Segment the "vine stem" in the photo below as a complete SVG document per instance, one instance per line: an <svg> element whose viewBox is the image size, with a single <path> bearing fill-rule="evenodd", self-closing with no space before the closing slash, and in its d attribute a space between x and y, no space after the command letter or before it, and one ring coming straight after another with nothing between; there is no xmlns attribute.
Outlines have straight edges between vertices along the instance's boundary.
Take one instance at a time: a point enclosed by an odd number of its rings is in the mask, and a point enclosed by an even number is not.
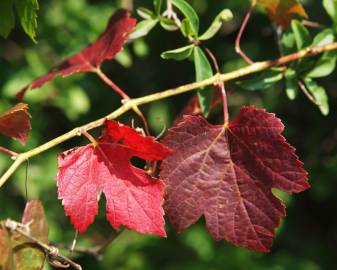
<svg viewBox="0 0 337 270"><path fill-rule="evenodd" d="M245 29L251 16L251 15L256 4L256 0L253 0L248 10L242 23L238 34L235 43L235 51L249 64L253 64L253 62L241 49L241 44L240 46L242 36Z"/></svg>
<svg viewBox="0 0 337 270"><path fill-rule="evenodd" d="M229 113L228 106L227 93L226 93L224 81L223 82L219 76L219 80L216 84L216 86L218 86L221 92L223 104L223 108L224 122L225 125L228 124L229 120ZM220 74L220 68L215 56L214 55L211 50L206 47L203 47L210 58L216 71L218 75Z"/></svg>
<svg viewBox="0 0 337 270"><path fill-rule="evenodd" d="M18 154L14 162L6 172L0 177L0 188L4 184L23 162L30 158L54 147L74 137L81 136L83 131L87 131L103 125L106 119L114 119L122 115L133 108L159 100L184 93L218 83L219 81L226 82L237 79L277 66L282 66L288 63L293 62L306 57L313 56L329 51L337 50L337 42L328 45L316 47L307 48L296 53L284 56L278 59L258 62L243 68L230 72L222 74L218 73L210 78L201 81L188 84L175 88L162 91L142 97L128 100L120 107L106 116L76 128L60 136L55 138L48 142L26 152Z"/></svg>
<svg viewBox="0 0 337 270"><path fill-rule="evenodd" d="M125 100L129 100L130 98L126 93L111 80L107 77L105 73L102 72L100 68L96 68L95 71L96 74L108 85L116 92Z"/></svg>
<svg viewBox="0 0 337 270"><path fill-rule="evenodd" d="M18 154L17 153L10 150L4 147L0 146L0 152L4 153L10 156L15 158Z"/></svg>
<svg viewBox="0 0 337 270"><path fill-rule="evenodd" d="M96 70L95 68L95 73L108 85L116 92L121 96L123 100L122 101L123 103L131 99L130 98L120 87L118 87L109 77L105 76L107 75L100 70L102 69L97 68ZM135 105L132 109L141 119L143 123L145 131L147 135L150 135L149 127L145 116L144 115L139 109L137 105Z"/></svg>
<svg viewBox="0 0 337 270"><path fill-rule="evenodd" d="M73 253L84 254L90 255L96 257L98 257L103 254L103 253L109 246L111 244L119 237L124 230L124 228L122 228L111 235L104 240L104 242L93 247L89 247L77 246L73 248ZM64 245L59 245L58 248L62 250L67 250L68 248Z"/></svg>

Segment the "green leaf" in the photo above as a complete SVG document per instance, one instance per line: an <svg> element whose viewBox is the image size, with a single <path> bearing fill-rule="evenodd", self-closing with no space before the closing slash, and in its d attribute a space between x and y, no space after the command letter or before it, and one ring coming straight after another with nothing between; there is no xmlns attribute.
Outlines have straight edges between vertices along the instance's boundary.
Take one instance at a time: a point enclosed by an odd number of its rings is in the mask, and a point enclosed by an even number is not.
<svg viewBox="0 0 337 270"><path fill-rule="evenodd" d="M185 37L192 37L193 35L193 29L192 31L191 25L189 21L190 20L186 18L182 20L181 24L180 29L182 33Z"/></svg>
<svg viewBox="0 0 337 270"><path fill-rule="evenodd" d="M170 31L175 31L179 29L179 27L178 27L173 19L165 18L161 18L160 20L160 24L165 30Z"/></svg>
<svg viewBox="0 0 337 270"><path fill-rule="evenodd" d="M317 62L315 66L307 75L308 77L313 78L318 78L325 77L329 75L334 71L336 67L337 53L335 52L325 52L320 58Z"/></svg>
<svg viewBox="0 0 337 270"><path fill-rule="evenodd" d="M21 25L28 36L35 42L36 42L35 38L36 36L37 22L37 12L39 8L38 1L36 0L15 0L15 6Z"/></svg>
<svg viewBox="0 0 337 270"><path fill-rule="evenodd" d="M331 17L333 21L337 23L337 0L323 0L323 5L326 11L330 17Z"/></svg>
<svg viewBox="0 0 337 270"><path fill-rule="evenodd" d="M133 31L130 33L129 38L129 39L133 40L138 38L146 36L156 25L158 23L158 19L147 19L149 20L144 20L138 23Z"/></svg>
<svg viewBox="0 0 337 270"><path fill-rule="evenodd" d="M137 7L137 11L136 9L138 15L144 19L146 20L151 19L154 17L154 13L150 10L148 9L143 7L139 7L138 9Z"/></svg>
<svg viewBox="0 0 337 270"><path fill-rule="evenodd" d="M294 100L297 96L299 91L299 87L297 81L297 76L296 71L290 68L289 67L285 73L285 79L286 93L288 97L290 100Z"/></svg>
<svg viewBox="0 0 337 270"><path fill-rule="evenodd" d="M213 21L211 25L199 38L199 40L207 40L212 38L220 29L222 25L222 23L227 22L233 19L233 15L230 9L225 9L219 13Z"/></svg>
<svg viewBox="0 0 337 270"><path fill-rule="evenodd" d="M194 46L193 44L191 45L185 46L177 49L166 51L161 54L161 57L164 59L173 59L178 61L186 59L190 56L193 51Z"/></svg>
<svg viewBox="0 0 337 270"><path fill-rule="evenodd" d="M294 33L290 30L292 29L289 29L283 33L281 40L282 49L282 53L287 55L288 54L294 53L297 52L295 37Z"/></svg>
<svg viewBox="0 0 337 270"><path fill-rule="evenodd" d="M115 60L125 68L130 68L132 66L133 62L132 56L129 49L126 47L116 55Z"/></svg>
<svg viewBox="0 0 337 270"><path fill-rule="evenodd" d="M282 79L283 77L283 69L281 68L272 68L270 69L265 71L261 73L249 80L238 82L239 86L245 89L250 90L261 90L266 89L272 86Z"/></svg>
<svg viewBox="0 0 337 270"><path fill-rule="evenodd" d="M310 78L305 78L305 84L309 92L313 97L315 99L316 103L320 110L323 115L327 115L329 114L329 110L328 97L326 91L323 87L318 85L315 81Z"/></svg>
<svg viewBox="0 0 337 270"><path fill-rule="evenodd" d="M171 0L172 4L178 8L184 15L186 18L189 25L190 31L191 29L191 35L189 36L196 37L194 38L198 37L199 29L199 18L197 14L190 4L188 3L184 0Z"/></svg>
<svg viewBox="0 0 337 270"><path fill-rule="evenodd" d="M157 15L160 15L161 11L162 3L164 1L160 0L155 0L153 1L154 5L154 8Z"/></svg>
<svg viewBox="0 0 337 270"><path fill-rule="evenodd" d="M291 23L291 27L294 34L294 36L296 44L298 50L300 50L307 47L311 45L312 41L310 34L306 27L300 22L296 20L293 20Z"/></svg>
<svg viewBox="0 0 337 270"><path fill-rule="evenodd" d="M313 41L312 46L322 46L330 44L335 40L334 34L332 29L326 29L322 31L315 36Z"/></svg>
<svg viewBox="0 0 337 270"><path fill-rule="evenodd" d="M147 56L149 53L149 49L150 51L148 44L143 40L145 39L138 39L133 42L133 50L136 56L143 58Z"/></svg>
<svg viewBox="0 0 337 270"><path fill-rule="evenodd" d="M14 28L15 24L15 20L14 16L13 7L12 8L13 3L12 0L0 0L0 19L1 17L0 24L0 35L5 38L7 38L12 29Z"/></svg>
<svg viewBox="0 0 337 270"><path fill-rule="evenodd" d="M211 77L213 74L212 68L205 54L199 47L195 46L193 50L194 61L195 65L196 77L196 81L200 81ZM213 92L211 87L206 87L206 88L199 90L198 93L199 102L203 113L205 117L207 117L210 111L211 103L212 102Z"/></svg>

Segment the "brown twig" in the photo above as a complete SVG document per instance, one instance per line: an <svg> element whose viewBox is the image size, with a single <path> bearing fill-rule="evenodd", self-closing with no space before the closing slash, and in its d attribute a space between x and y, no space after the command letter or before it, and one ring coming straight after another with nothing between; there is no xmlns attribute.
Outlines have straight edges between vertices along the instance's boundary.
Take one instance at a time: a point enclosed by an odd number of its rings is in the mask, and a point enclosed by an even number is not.
<svg viewBox="0 0 337 270"><path fill-rule="evenodd" d="M302 24L305 26L312 28L319 29L324 29L325 27L325 26L317 22L312 21L308 20L302 20Z"/></svg>
<svg viewBox="0 0 337 270"><path fill-rule="evenodd" d="M172 19L178 28L178 30L181 26L181 22L177 15L173 9L172 2L169 0L167 0L167 7L165 11L163 12L162 16L167 18Z"/></svg>
<svg viewBox="0 0 337 270"><path fill-rule="evenodd" d="M309 92L306 86L303 81L299 80L298 83L299 86L302 91L305 95L313 104L318 105L319 105L317 101Z"/></svg>
<svg viewBox="0 0 337 270"><path fill-rule="evenodd" d="M229 119L229 112L228 105L227 94L225 89L225 85L223 81L219 78L219 80L217 84L216 84L219 88L221 92L223 104L223 108L224 122L225 124L228 123ZM220 74L221 71L220 70L219 65L213 53L206 47L204 48L207 54L210 58L217 73L218 74Z"/></svg>
<svg viewBox="0 0 337 270"><path fill-rule="evenodd" d="M222 74L217 74L207 79L159 92L135 99L131 99L126 102L120 107L111 113L101 118L74 129L46 143L26 152L18 154L14 162L6 172L0 177L0 188L4 184L22 163L29 158L33 157L62 143L81 134L83 130L87 131L103 125L106 119L115 119L133 108L159 100L202 88L216 83L220 80L224 82L239 79L245 76L257 73L275 66L282 66L295 61L311 56L315 56L325 52L337 50L337 42L323 46L307 48L298 52L284 56L275 60L270 60L261 62L257 62L248 66L237 70Z"/></svg>
<svg viewBox="0 0 337 270"><path fill-rule="evenodd" d="M117 93L125 100L129 100L130 98L126 93L111 80L106 76L106 74L101 71L102 70L98 68L94 70L96 71L95 72L99 77L101 79L108 85Z"/></svg>
<svg viewBox="0 0 337 270"><path fill-rule="evenodd" d="M78 270L82 270L82 267L78 264L73 261L69 258L60 254L59 253L58 249L55 247L42 242L36 238L32 236L24 229L25 225L10 219L7 219L4 225L6 228L13 232L16 232L20 234L44 250L46 254L54 259L56 259L61 265L65 266L69 265Z"/></svg>
<svg viewBox="0 0 337 270"><path fill-rule="evenodd" d="M96 257L98 257L103 254L105 250L112 242L118 238L123 231L125 229L121 229L117 231L109 237L101 244L97 245L93 247L86 247L76 246L71 250L75 253L78 253L90 255ZM59 247L62 249L68 249L63 246L64 247Z"/></svg>
<svg viewBox="0 0 337 270"><path fill-rule="evenodd" d="M122 103L124 103L131 99L130 98L130 97L108 77L99 69L96 69L96 74L108 85L122 97ZM150 135L150 133L148 125L146 118L142 112L141 112L137 106L134 106L132 109L141 119L143 123L145 131L147 135Z"/></svg>
<svg viewBox="0 0 337 270"><path fill-rule="evenodd" d="M98 143L94 137L85 130L84 130L80 133L87 138L95 147L96 145L97 147Z"/></svg>
<svg viewBox="0 0 337 270"><path fill-rule="evenodd" d="M235 43L235 51L249 64L253 64L254 62L242 51L241 46L241 39L244 31L247 25L252 13L254 8L256 4L256 1L252 1L252 2L247 12L239 30Z"/></svg>

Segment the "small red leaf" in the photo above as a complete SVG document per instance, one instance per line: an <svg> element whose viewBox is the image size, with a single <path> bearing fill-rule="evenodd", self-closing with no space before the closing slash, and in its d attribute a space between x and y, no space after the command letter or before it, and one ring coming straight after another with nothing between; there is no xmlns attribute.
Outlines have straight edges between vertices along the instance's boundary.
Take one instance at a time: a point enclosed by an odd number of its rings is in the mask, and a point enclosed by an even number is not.
<svg viewBox="0 0 337 270"><path fill-rule="evenodd" d="M254 0L258 4L262 6L266 9L269 14L270 18L277 24L285 28L288 26L289 22L297 16L304 18L307 18L308 16L305 10L298 0Z"/></svg>
<svg viewBox="0 0 337 270"><path fill-rule="evenodd" d="M199 99L197 94L195 94L189 101L182 111L175 120L174 123L175 124L179 123L182 119L184 115L193 115L197 116L198 115L202 115L202 110L199 103ZM210 115L222 102L222 97L221 90L218 85L214 85L214 92L210 108Z"/></svg>
<svg viewBox="0 0 337 270"><path fill-rule="evenodd" d="M17 232L12 235L11 241L13 250L13 260L15 265L15 269L19 270L22 269L43 269L44 264L46 257L46 253L39 248L31 244L32 242L24 236ZM44 210L42 204L39 200L34 200L27 202L22 219L22 223L29 229L29 234L36 239L45 244L49 244L48 237L48 226ZM24 246L26 248L21 248Z"/></svg>
<svg viewBox="0 0 337 270"><path fill-rule="evenodd" d="M27 140L28 134L31 128L30 121L31 116L28 112L28 105L23 103L19 103L7 111L0 115L0 133L12 138L18 139L20 143L25 144L26 140Z"/></svg>
<svg viewBox="0 0 337 270"><path fill-rule="evenodd" d="M153 137L144 137L131 128L112 121L107 121L104 135L97 146L89 145L69 151L59 156L59 171L57 177L59 198L62 199L66 214L71 218L71 222L79 232L84 233L93 221L98 211L98 197L102 191L105 195L107 202L107 219L115 229L122 225L142 233L148 233L166 236L162 207L163 201L163 182L158 179L153 179L142 170L132 166L130 162L131 157L136 156L150 160L159 160L165 158L171 151L166 147L154 141Z"/></svg>
<svg viewBox="0 0 337 270"><path fill-rule="evenodd" d="M44 243L48 244L48 237L49 229L43 206L40 200L32 200L28 202L27 202L22 219L22 224L29 224L30 234L32 236Z"/></svg>
<svg viewBox="0 0 337 270"><path fill-rule="evenodd" d="M185 116L181 123L171 129L163 142L175 151L163 163L161 175L167 187L167 194L166 207L169 218L178 231L182 231L194 223L204 214L207 228L216 240L224 239L238 245L262 252L268 252L271 246L275 228L279 226L280 220L285 214L285 208L282 202L272 194L271 188L276 188L290 193L303 191L309 187L307 180L307 174L295 153L295 149L289 145L281 134L284 128L280 120L274 115L253 107L243 107L236 119L227 126L209 124L204 118L196 116Z"/></svg>
<svg viewBox="0 0 337 270"><path fill-rule="evenodd" d="M0 269L4 269L5 270L9 269L13 269L12 245L11 244L10 236L6 228L2 227L1 223L0 225Z"/></svg>
<svg viewBox="0 0 337 270"><path fill-rule="evenodd" d="M129 12L125 10L119 10L111 17L105 31L100 35L96 41L78 53L73 55L47 74L38 78L23 88L18 92L17 97L21 100L28 89L35 89L40 87L52 80L57 76L61 76L65 77L80 72L93 72L98 68L99 68L103 61L109 59L113 59L117 53L121 50L128 37L128 33L133 29L136 23L136 19L130 18Z"/></svg>
<svg viewBox="0 0 337 270"><path fill-rule="evenodd" d="M11 269L22 270L34 270L43 269L44 264L46 257L46 253L29 239L17 231L12 231L9 233L5 227L0 222L0 269L7 270ZM27 202L21 223L25 226L28 234L43 243L48 245L48 227L43 207L40 201L36 200Z"/></svg>

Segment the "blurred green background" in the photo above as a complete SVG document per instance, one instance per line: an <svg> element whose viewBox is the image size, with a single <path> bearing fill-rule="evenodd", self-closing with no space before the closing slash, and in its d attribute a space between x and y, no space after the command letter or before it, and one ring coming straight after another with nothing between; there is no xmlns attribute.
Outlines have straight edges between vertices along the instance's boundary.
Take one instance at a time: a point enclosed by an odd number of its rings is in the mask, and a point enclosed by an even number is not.
<svg viewBox="0 0 337 270"><path fill-rule="evenodd" d="M100 258L79 255L74 258L87 269L113 269L118 270L147 269L178 270L182 269L205 270L229 269L234 270L284 270L304 270L337 269L337 82L335 73L319 82L326 87L330 100L331 114L326 117L302 94L293 102L287 98L282 84L263 91L245 91L232 84L228 85L230 109L233 118L241 105L253 104L276 113L286 125L285 135L290 143L295 146L309 173L312 188L304 193L292 196L277 192L284 199L287 206L287 216L278 230L271 254L260 254L223 242L215 242L206 231L203 219L183 233L177 235L167 222L168 238L164 239L125 231L106 251ZM93 40L102 32L109 17L120 3L112 0L40 0L37 42L35 45L18 26L7 40L0 38L0 112L5 110L16 103L15 94L20 88ZM39 90L29 92L25 100L30 106L33 128L26 146L1 136L0 144L16 151L25 151L66 132L72 128L106 115L120 105L119 97L93 74L82 74L63 79L58 79ZM166 61L160 58L160 52L185 45L185 40L177 33L166 32L158 26L145 38L128 45L124 52L118 56L118 61L108 62L103 65L103 70L133 98L194 81L193 62L182 62ZM30 199L39 198L44 203L50 227L50 241L70 246L74 235L74 231L63 211L61 203L57 198L55 177L57 169L57 154L72 147L87 143L84 138L76 138L29 160L28 191ZM191 0L201 19L201 28L206 29L218 12L229 7L234 13L234 20L224 26L219 34L205 45L213 50L222 66L222 71L228 71L244 66L244 62L233 52L235 36L249 4L248 0ZM243 37L242 47L253 60L263 60L279 56L273 27L265 13L256 10ZM21 167L0 192L0 220L9 217L19 220L25 204L25 165ZM186 94L142 107L147 116L154 136L160 132L164 126L170 126L192 94ZM104 215L104 203L102 199L99 216L86 234L79 237L79 246L93 246L100 243L113 232ZM311 20L326 24L330 23L320 1L308 0L303 2ZM0 174L12 163L7 156L0 154ZM122 123L131 124L131 119L136 118L131 112L119 118ZM134 6L152 7L152 1L135 1ZM212 122L221 122L221 114L212 116ZM53 269L46 264L46 269Z"/></svg>

